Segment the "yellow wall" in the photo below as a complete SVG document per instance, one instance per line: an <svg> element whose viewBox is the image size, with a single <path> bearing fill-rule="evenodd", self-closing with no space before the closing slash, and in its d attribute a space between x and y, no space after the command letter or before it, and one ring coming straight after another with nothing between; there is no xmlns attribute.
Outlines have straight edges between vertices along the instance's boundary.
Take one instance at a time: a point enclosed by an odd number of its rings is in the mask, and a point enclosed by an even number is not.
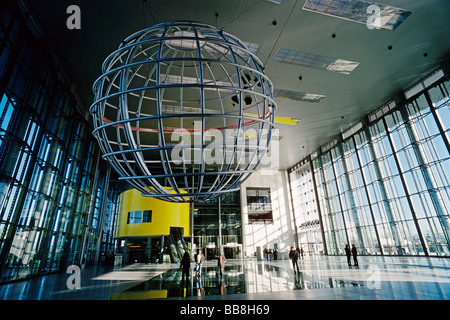
<svg viewBox="0 0 450 320"><path fill-rule="evenodd" d="M120 210L120 217L117 237L145 236L158 235L170 235L170 227L179 227L184 228L184 236L191 236L190 203L174 203L161 200L155 198L142 196L140 191L133 188L122 193L122 198ZM127 224L128 212L141 210L152 210L152 220L148 223L139 223Z"/></svg>

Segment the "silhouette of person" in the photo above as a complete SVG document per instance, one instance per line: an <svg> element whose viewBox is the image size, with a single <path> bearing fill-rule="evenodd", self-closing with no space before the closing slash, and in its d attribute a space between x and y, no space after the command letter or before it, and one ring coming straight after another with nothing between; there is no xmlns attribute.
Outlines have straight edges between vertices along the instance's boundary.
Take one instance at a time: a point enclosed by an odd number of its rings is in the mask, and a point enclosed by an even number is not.
<svg viewBox="0 0 450 320"><path fill-rule="evenodd" d="M187 251L186 250L181 261L180 266L180 270L182 267L182 282L185 282L185 277L187 282L189 276L190 268L191 260L190 262L190 257Z"/></svg>
<svg viewBox="0 0 450 320"><path fill-rule="evenodd" d="M348 244L347 244L345 248L345 251L346 253L348 266L351 266L351 251Z"/></svg>
<svg viewBox="0 0 450 320"><path fill-rule="evenodd" d="M297 251L297 250L294 249L294 247L291 247L289 254L289 258L291 259L293 265L294 273L297 268L297 272L301 272L299 270L297 259L298 260L299 255Z"/></svg>
<svg viewBox="0 0 450 320"><path fill-rule="evenodd" d="M357 252L356 248L354 244L352 244L352 250L351 250L353 257L354 265L357 266L358 266L357 253Z"/></svg>

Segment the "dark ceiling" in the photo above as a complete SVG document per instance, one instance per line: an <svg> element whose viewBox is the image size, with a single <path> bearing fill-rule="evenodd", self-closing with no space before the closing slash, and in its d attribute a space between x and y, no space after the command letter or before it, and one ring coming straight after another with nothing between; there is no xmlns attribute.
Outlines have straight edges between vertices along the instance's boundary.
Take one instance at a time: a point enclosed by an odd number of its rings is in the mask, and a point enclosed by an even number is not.
<svg viewBox="0 0 450 320"><path fill-rule="evenodd" d="M402 92L444 64L450 57L450 0L413 1L409 0L383 1L391 6L411 11L411 15L395 30L371 29L365 24L304 10L305 0L284 0L279 4L265 0L98 0L94 1L58 0L22 0L70 79L74 82L77 94L87 109L93 101L92 84L100 74L103 60L116 49L124 38L139 30L164 21L177 20L189 20L208 23L236 36L244 41L260 45L257 55L264 64L266 73L272 81L276 89L299 93L319 94L325 96L321 101L307 102L301 99L277 98L278 109L277 116L300 119L298 125L276 124L280 131L280 170L289 168L386 103L401 96ZM306 52L328 57L353 61L360 63L350 74L346 74L276 61L275 56L280 48ZM81 29L67 29L66 22L70 15L66 11L70 5L78 5L81 11Z"/></svg>

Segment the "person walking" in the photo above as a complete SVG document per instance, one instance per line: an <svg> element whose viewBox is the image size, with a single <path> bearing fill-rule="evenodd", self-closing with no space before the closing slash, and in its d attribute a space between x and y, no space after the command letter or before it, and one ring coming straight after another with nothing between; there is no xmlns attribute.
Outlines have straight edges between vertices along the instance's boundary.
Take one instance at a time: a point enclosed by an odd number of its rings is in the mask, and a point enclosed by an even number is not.
<svg viewBox="0 0 450 320"><path fill-rule="evenodd" d="M294 274L296 269L298 273L299 271L300 273L299 269L297 260L298 260L299 255L297 251L297 250L294 249L294 247L291 247L289 254L289 258L291 259L293 266L294 272Z"/></svg>
<svg viewBox="0 0 450 320"><path fill-rule="evenodd" d="M203 254L202 253L201 249L198 249L196 259L196 273L198 277L201 277L202 267L202 265L205 259Z"/></svg>
<svg viewBox="0 0 450 320"><path fill-rule="evenodd" d="M298 257L300 260L301 256L301 251L299 247L297 246L296 250L298 254Z"/></svg>
<svg viewBox="0 0 450 320"><path fill-rule="evenodd" d="M189 277L190 269L191 262L189 253L186 250L181 261L180 265L180 269L182 269L182 282L185 282L185 278L187 282Z"/></svg>
<svg viewBox="0 0 450 320"><path fill-rule="evenodd" d="M351 266L351 251L348 244L347 244L345 248L345 254L346 252L348 266Z"/></svg>
<svg viewBox="0 0 450 320"><path fill-rule="evenodd" d="M221 280L224 274L224 268L226 260L224 255L221 251L218 261L218 265L220 269L220 274Z"/></svg>
<svg viewBox="0 0 450 320"><path fill-rule="evenodd" d="M357 250L354 244L352 244L352 249L351 251L353 256L354 266L358 266L357 254Z"/></svg>

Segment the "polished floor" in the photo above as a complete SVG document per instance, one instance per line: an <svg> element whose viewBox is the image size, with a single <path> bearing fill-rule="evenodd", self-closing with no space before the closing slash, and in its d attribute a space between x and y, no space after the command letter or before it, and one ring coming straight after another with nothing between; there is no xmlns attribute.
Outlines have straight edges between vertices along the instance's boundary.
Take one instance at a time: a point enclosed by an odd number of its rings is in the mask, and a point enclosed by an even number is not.
<svg viewBox="0 0 450 320"><path fill-rule="evenodd" d="M182 281L182 273L177 264L133 264L121 268L89 267L81 270L80 288L70 289L70 273L53 274L32 279L0 285L0 299L5 300L146 300L150 299L179 300L296 300L300 299L327 300L450 300L450 258L402 257L359 257L359 266L348 266L345 257L322 257L307 257L303 260L299 260L299 272L294 272L291 262L287 260L264 262L253 259L235 260L227 260L224 274L220 275L216 261L208 261L203 265L201 277L197 276L192 267L188 280Z"/></svg>

